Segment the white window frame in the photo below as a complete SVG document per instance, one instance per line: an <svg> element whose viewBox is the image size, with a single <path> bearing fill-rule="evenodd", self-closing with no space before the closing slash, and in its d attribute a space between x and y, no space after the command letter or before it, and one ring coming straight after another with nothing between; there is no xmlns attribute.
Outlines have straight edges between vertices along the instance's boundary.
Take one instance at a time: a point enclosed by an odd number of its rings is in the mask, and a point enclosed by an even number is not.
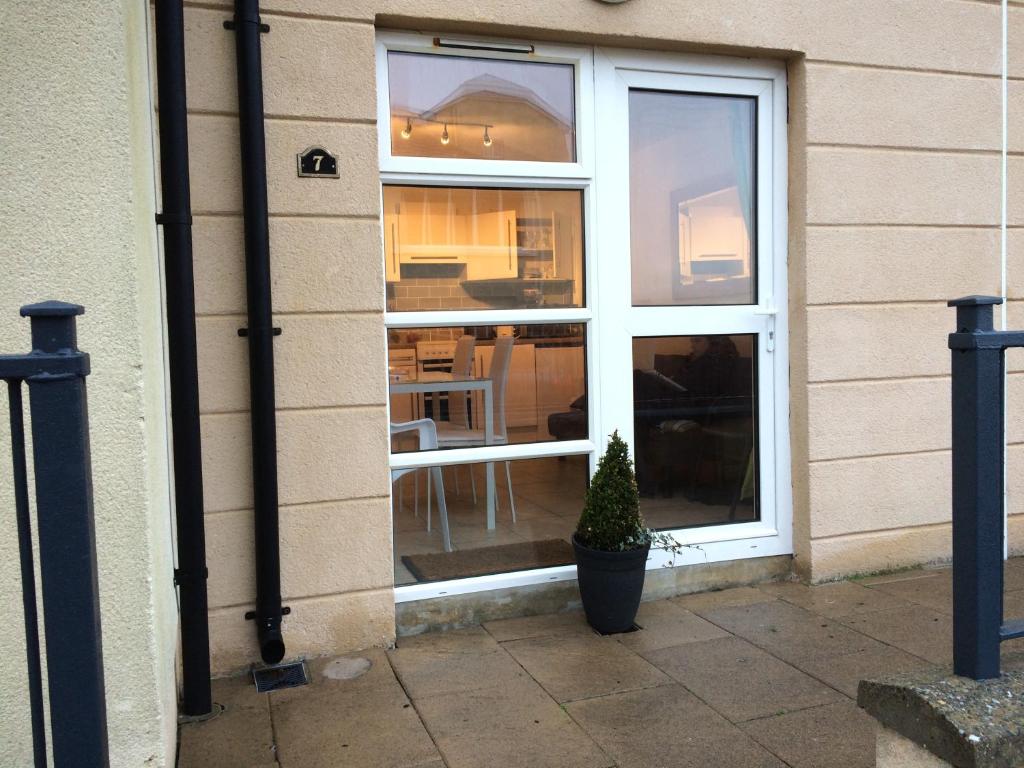
<svg viewBox="0 0 1024 768"><path fill-rule="evenodd" d="M405 32L383 31L378 33L376 67L378 90L377 114L379 161L381 173L432 174L439 176L472 176L517 177L590 181L593 176L593 131L583 129L581 115L593 115L593 95L592 50L587 48L540 43L533 44L533 53L517 54L500 51L468 50L435 46L433 36ZM547 162L394 156L391 152L388 51L513 61L566 64L574 67L574 78L576 162Z"/></svg>
<svg viewBox="0 0 1024 768"><path fill-rule="evenodd" d="M475 50L469 51L435 46L431 35L384 31L377 36L378 139L381 185L410 185L579 190L582 194L583 238L583 308L492 310L385 311L385 329L424 327L577 323L586 325L587 392L590 403L599 397L594 301L596 296L595 282L589 272L593 259L594 198L593 193L594 144L593 115L593 51L588 48L535 43L533 53L527 54ZM391 155L390 114L387 57L389 51L570 64L574 69L576 162L543 162L408 157ZM390 454L389 469L395 469L586 454L591 473L596 465L597 444L591 439ZM575 578L575 565L447 581L394 587L396 603L549 581ZM594 436L596 427L594 409L588 408L588 434Z"/></svg>
<svg viewBox="0 0 1024 768"><path fill-rule="evenodd" d="M789 422L787 199L788 179L786 105L786 69L782 63L720 57L681 56L659 53L597 49L595 56L595 101L611 116L597 122L598 177L600 181L597 226L602 294L597 298L608 329L599 342L606 350L605 377L631 363L632 337L713 334L758 334L758 468L759 520L668 531L679 544L699 546L676 555L664 550L652 551L647 568L787 554L792 554L792 500ZM756 98L757 186L757 304L748 306L632 306L630 260L628 147L628 93L631 88L669 92L738 95ZM616 428L633 447L632 398L619 397L596 406L603 434ZM774 351L768 352L768 333L773 334Z"/></svg>
<svg viewBox="0 0 1024 768"><path fill-rule="evenodd" d="M535 43L531 54L435 47L432 35L381 30L377 35L378 138L381 185L412 185L582 190L583 201L584 263L584 307L559 309L402 311L384 313L385 328L579 323L585 325L589 439L516 444L389 455L389 469L409 468L587 454L591 475L605 443L594 439L622 426L602 403L602 377L610 390L621 389L621 380L613 381L602 360L602 349L628 320L608 297L615 289L629 289L628 214L602 216L596 178L613 185L615 174L596 158L601 142L614 139L601 130L595 108L596 96L619 69L724 78L753 78L771 89L771 185L769 189L775 306L781 307L776 323L775 377L774 450L775 479L775 520L671 531L680 543L699 545L673 557L663 551L653 552L646 567L679 566L792 552L792 509L789 454L786 307L786 171L785 68L781 64L723 57L705 57L629 52ZM576 162L566 163L407 157L391 155L390 114L387 57L389 51L573 64L575 73ZM574 564L440 582L395 586L395 603L573 579L577 576ZM626 251L613 247L609 227L625 229ZM765 186L759 177L757 197L759 206L764 205ZM759 299L766 296L759 285Z"/></svg>

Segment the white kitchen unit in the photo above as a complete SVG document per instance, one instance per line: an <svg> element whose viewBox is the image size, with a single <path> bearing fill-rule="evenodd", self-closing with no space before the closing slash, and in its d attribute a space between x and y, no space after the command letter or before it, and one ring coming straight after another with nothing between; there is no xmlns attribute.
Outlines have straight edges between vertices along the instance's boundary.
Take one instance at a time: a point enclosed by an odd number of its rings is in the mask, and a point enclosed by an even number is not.
<svg viewBox="0 0 1024 768"><path fill-rule="evenodd" d="M392 348L388 350L389 381L400 381L415 380L417 376L417 361L416 350L410 347ZM390 395L390 422L395 423L410 421L417 417L417 410L415 396L411 394Z"/></svg>
<svg viewBox="0 0 1024 768"><path fill-rule="evenodd" d="M506 424L508 428L537 427L536 351L534 344L515 343L513 350L505 398ZM477 344L475 351L475 370L477 376L485 376L490 369L490 364L494 349L492 345ZM482 406L477 402L474 406L475 423L482 423Z"/></svg>
<svg viewBox="0 0 1024 768"><path fill-rule="evenodd" d="M391 188L385 191L385 232L386 280L393 282L399 280L401 265L465 265L465 280L509 279L518 276L516 233L516 211L507 209L479 210L493 204L486 190L420 190L412 188ZM420 199L408 199L414 193Z"/></svg>

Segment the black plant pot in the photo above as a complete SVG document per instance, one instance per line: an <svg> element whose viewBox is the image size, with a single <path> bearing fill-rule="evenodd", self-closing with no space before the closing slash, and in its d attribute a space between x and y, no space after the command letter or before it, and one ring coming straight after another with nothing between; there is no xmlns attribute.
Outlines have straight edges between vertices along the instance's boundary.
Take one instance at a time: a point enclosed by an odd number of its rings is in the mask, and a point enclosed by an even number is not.
<svg viewBox="0 0 1024 768"><path fill-rule="evenodd" d="M587 620L592 628L605 635L627 631L633 626L641 598L650 544L638 549L613 552L592 549L580 544L574 533L572 542L576 558L579 588Z"/></svg>

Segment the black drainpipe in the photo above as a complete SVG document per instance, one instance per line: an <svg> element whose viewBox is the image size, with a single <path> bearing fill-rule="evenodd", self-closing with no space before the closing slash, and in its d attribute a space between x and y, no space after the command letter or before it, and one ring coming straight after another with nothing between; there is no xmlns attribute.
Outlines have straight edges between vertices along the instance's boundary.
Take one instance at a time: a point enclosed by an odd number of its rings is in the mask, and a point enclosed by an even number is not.
<svg viewBox="0 0 1024 768"><path fill-rule="evenodd" d="M246 616L255 619L259 647L263 661L274 665L284 657L285 647L281 631L282 609L280 575L277 462L272 313L265 142L261 54L259 4L257 0L236 0L234 23L225 25L235 30L236 43L248 315L248 329L239 333L247 335L249 350L256 577L256 611Z"/></svg>
<svg viewBox="0 0 1024 768"><path fill-rule="evenodd" d="M191 215L189 179L183 11L181 0L156 0L155 24L162 203L162 212L156 218L163 231L166 292L166 302L178 565L174 575L179 591L180 628L183 682L183 711L186 716L201 716L211 712L207 579L202 478Z"/></svg>

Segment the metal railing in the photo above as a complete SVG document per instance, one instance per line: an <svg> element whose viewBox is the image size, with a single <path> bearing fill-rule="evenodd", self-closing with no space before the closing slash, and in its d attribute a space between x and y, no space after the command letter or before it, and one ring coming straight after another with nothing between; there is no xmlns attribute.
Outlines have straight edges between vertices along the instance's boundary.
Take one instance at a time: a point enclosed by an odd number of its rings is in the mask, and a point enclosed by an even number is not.
<svg viewBox="0 0 1024 768"><path fill-rule="evenodd" d="M957 311L956 331L950 334L952 385L953 616L954 674L980 680L1000 676L1000 643L1024 635L1024 619L1003 620L1004 520L1004 477L1005 349L1024 346L1024 331L994 331L993 306L1003 303L1001 297L971 296L948 302Z"/></svg>
<svg viewBox="0 0 1024 768"><path fill-rule="evenodd" d="M8 385L15 504L23 593L34 763L39 768L47 764L46 737L38 622L22 394L26 384L29 394L38 540L52 755L55 765L103 768L109 766L85 379L89 372L89 356L77 349L75 317L84 311L81 306L51 301L22 307L21 315L31 319L32 352L20 355L0 355L0 376Z"/></svg>

